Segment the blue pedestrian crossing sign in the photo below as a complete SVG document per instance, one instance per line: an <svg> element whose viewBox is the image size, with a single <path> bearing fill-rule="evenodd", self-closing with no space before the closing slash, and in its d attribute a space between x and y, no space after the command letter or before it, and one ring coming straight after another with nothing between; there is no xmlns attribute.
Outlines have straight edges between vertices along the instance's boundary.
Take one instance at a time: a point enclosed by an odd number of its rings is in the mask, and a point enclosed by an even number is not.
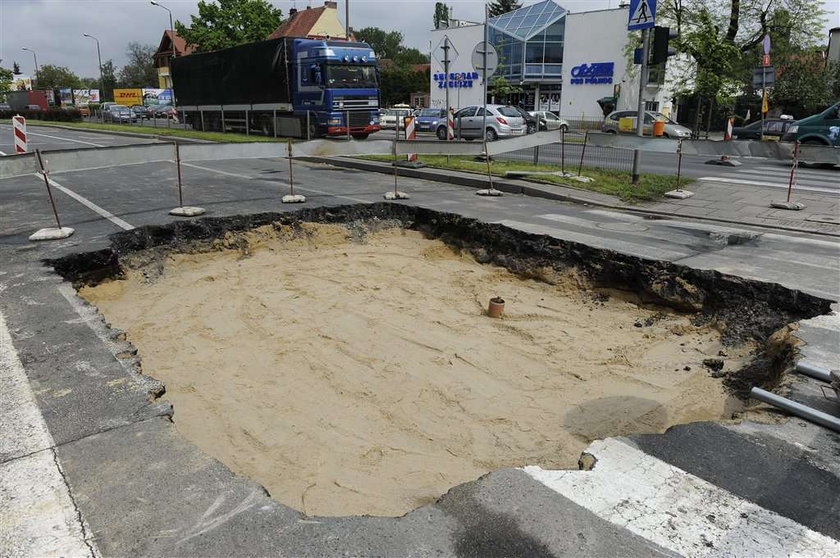
<svg viewBox="0 0 840 558"><path fill-rule="evenodd" d="M628 30L637 30L655 27L656 0L631 0L630 5L628 26Z"/></svg>

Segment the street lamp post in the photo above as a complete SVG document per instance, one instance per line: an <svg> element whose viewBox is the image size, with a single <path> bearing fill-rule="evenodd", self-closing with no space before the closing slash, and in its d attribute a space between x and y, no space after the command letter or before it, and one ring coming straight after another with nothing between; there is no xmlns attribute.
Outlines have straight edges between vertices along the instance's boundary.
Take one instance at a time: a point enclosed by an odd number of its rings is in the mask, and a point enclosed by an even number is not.
<svg viewBox="0 0 840 558"><path fill-rule="evenodd" d="M174 40L175 36L172 15L172 13L170 9L157 2L153 0L151 2L152 5L165 9L169 15L170 28L172 49L172 58L176 57L177 55L175 48Z"/></svg>
<svg viewBox="0 0 840 558"><path fill-rule="evenodd" d="M31 52L33 54L35 66L35 78L34 82L37 82L37 78L39 71L39 67L37 61L37 57L35 51L26 47L23 47L22 50Z"/></svg>
<svg viewBox="0 0 840 558"><path fill-rule="evenodd" d="M100 75L100 104L104 99L104 82L102 66L99 40L95 37L84 32L83 37L91 38L96 41L98 61L99 65Z"/></svg>

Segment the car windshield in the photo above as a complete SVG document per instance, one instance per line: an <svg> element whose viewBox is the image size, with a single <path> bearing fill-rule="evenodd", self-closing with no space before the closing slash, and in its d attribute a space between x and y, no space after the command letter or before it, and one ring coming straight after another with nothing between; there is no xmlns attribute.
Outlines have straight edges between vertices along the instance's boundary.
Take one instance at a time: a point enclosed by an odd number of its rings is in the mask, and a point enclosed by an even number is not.
<svg viewBox="0 0 840 558"><path fill-rule="evenodd" d="M373 88L377 87L375 67L370 66L348 65L327 65L327 85L331 88Z"/></svg>
<svg viewBox="0 0 840 558"><path fill-rule="evenodd" d="M657 112L650 112L652 113L648 113L648 114L653 116L654 120L667 122L671 124L678 124L672 120L668 117L661 113Z"/></svg>
<svg viewBox="0 0 840 558"><path fill-rule="evenodd" d="M420 110L418 116L423 117L437 117L442 116L442 110L433 108L426 108Z"/></svg>

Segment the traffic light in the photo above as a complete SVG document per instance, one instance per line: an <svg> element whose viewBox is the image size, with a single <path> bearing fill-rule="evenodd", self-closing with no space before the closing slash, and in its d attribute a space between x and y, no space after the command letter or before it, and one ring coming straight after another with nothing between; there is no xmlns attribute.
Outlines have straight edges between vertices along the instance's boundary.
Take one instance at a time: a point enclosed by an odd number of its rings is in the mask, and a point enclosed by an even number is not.
<svg viewBox="0 0 840 558"><path fill-rule="evenodd" d="M670 41L677 38L678 34L676 31L669 28L656 26L654 29L652 46L650 54L649 64L654 65L666 62L668 57L676 55L678 51L674 48L669 46Z"/></svg>

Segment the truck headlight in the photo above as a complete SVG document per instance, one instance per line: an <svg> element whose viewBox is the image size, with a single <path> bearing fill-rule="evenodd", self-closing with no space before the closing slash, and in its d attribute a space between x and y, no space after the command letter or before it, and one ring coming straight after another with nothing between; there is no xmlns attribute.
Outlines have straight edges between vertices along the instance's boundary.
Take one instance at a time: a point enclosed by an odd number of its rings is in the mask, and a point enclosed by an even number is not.
<svg viewBox="0 0 840 558"><path fill-rule="evenodd" d="M342 122L340 118L330 118L328 121L328 125L340 125Z"/></svg>

